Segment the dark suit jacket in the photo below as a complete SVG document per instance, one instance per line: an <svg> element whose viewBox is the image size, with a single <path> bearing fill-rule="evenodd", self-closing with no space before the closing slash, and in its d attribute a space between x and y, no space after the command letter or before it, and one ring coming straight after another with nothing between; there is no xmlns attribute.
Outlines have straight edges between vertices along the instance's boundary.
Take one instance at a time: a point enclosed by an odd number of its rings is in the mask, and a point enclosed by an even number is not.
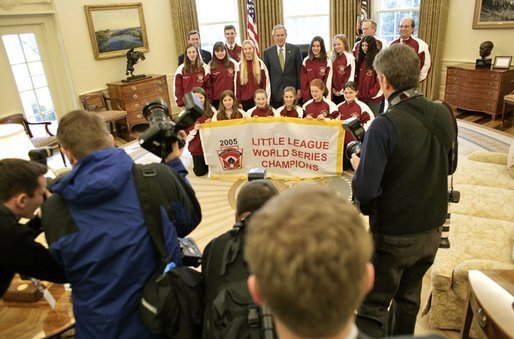
<svg viewBox="0 0 514 339"><path fill-rule="evenodd" d="M285 43L285 60L284 71L282 71L280 65L278 57L277 46L273 45L265 50L263 56L263 60L269 72L271 88L271 102L281 102L282 99L283 89L288 86L292 86L299 90L300 86L300 72L302 61L301 53L299 47L293 44Z"/></svg>
<svg viewBox="0 0 514 339"><path fill-rule="evenodd" d="M200 53L203 61L206 65L207 64L212 60L212 56L210 52L206 50L200 49ZM181 65L184 61L184 54L183 54L178 57L178 65Z"/></svg>

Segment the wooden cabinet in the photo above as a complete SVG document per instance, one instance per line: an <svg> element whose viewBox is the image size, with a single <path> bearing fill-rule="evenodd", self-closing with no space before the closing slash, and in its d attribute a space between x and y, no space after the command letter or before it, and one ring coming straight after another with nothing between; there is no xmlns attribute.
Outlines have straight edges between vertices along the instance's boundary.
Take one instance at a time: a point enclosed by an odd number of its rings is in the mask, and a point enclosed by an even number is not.
<svg viewBox="0 0 514 339"><path fill-rule="evenodd" d="M471 64L461 64L447 67L447 72L445 94L445 101L452 106L468 110L483 112L491 115L494 120L497 114L500 114L503 106L503 97L514 90L514 69L510 70L490 69L475 69L475 66Z"/></svg>
<svg viewBox="0 0 514 339"><path fill-rule="evenodd" d="M147 124L148 122L143 115L142 110L146 103L161 99L170 107L169 95L166 77L165 75L149 75L148 77L128 82L120 81L107 84L110 97L114 99L118 99L122 102L122 107L116 107L119 109L127 110L128 127L129 133L135 125L142 124ZM115 106L115 101L113 101L113 106Z"/></svg>

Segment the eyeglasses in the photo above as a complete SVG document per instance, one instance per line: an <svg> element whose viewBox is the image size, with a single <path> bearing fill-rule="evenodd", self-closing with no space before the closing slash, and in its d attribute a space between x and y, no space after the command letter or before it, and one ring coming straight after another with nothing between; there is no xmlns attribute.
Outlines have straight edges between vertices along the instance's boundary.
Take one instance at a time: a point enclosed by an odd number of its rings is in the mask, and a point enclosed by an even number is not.
<svg viewBox="0 0 514 339"><path fill-rule="evenodd" d="M399 28L411 28L411 26L409 25L399 25Z"/></svg>

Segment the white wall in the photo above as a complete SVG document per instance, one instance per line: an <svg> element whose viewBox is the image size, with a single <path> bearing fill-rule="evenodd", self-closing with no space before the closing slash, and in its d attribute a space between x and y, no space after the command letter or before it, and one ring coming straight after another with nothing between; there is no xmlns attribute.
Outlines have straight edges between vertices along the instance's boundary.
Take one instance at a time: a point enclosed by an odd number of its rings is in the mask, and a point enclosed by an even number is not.
<svg viewBox="0 0 514 339"><path fill-rule="evenodd" d="M453 0L449 2L448 22L443 51L442 60L443 66L441 72L441 83L440 98L444 100L444 92L446 77L446 66L461 63L474 63L479 56L479 46L483 41L490 40L495 44L490 57L494 59L495 56L514 56L514 29L472 29L473 21L475 1L465 0Z"/></svg>

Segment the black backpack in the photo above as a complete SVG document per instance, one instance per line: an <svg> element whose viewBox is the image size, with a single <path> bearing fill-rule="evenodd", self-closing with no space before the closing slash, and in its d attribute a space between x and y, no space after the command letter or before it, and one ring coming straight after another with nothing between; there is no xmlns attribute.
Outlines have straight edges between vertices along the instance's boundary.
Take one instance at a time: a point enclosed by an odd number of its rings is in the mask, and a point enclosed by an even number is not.
<svg viewBox="0 0 514 339"><path fill-rule="evenodd" d="M159 164L142 165L136 164L134 168L134 178L140 202L155 249L159 264L143 287L139 311L140 318L153 334L158 334L177 339L199 338L201 333L203 310L203 286L202 275L195 270L185 266L181 267L171 266L165 249L163 236L162 221L160 210L160 205L169 206L170 202L163 190L169 194L173 187L165 187L173 181L176 188L183 187L189 195L188 187L172 170Z"/></svg>
<svg viewBox="0 0 514 339"><path fill-rule="evenodd" d="M246 221L244 219L241 223L236 223L232 229L211 241L204 251L202 262L202 270L205 285L203 338L214 339L277 338L274 330L273 319L266 307L260 307L253 302L247 286L247 280L249 273L243 254Z"/></svg>

